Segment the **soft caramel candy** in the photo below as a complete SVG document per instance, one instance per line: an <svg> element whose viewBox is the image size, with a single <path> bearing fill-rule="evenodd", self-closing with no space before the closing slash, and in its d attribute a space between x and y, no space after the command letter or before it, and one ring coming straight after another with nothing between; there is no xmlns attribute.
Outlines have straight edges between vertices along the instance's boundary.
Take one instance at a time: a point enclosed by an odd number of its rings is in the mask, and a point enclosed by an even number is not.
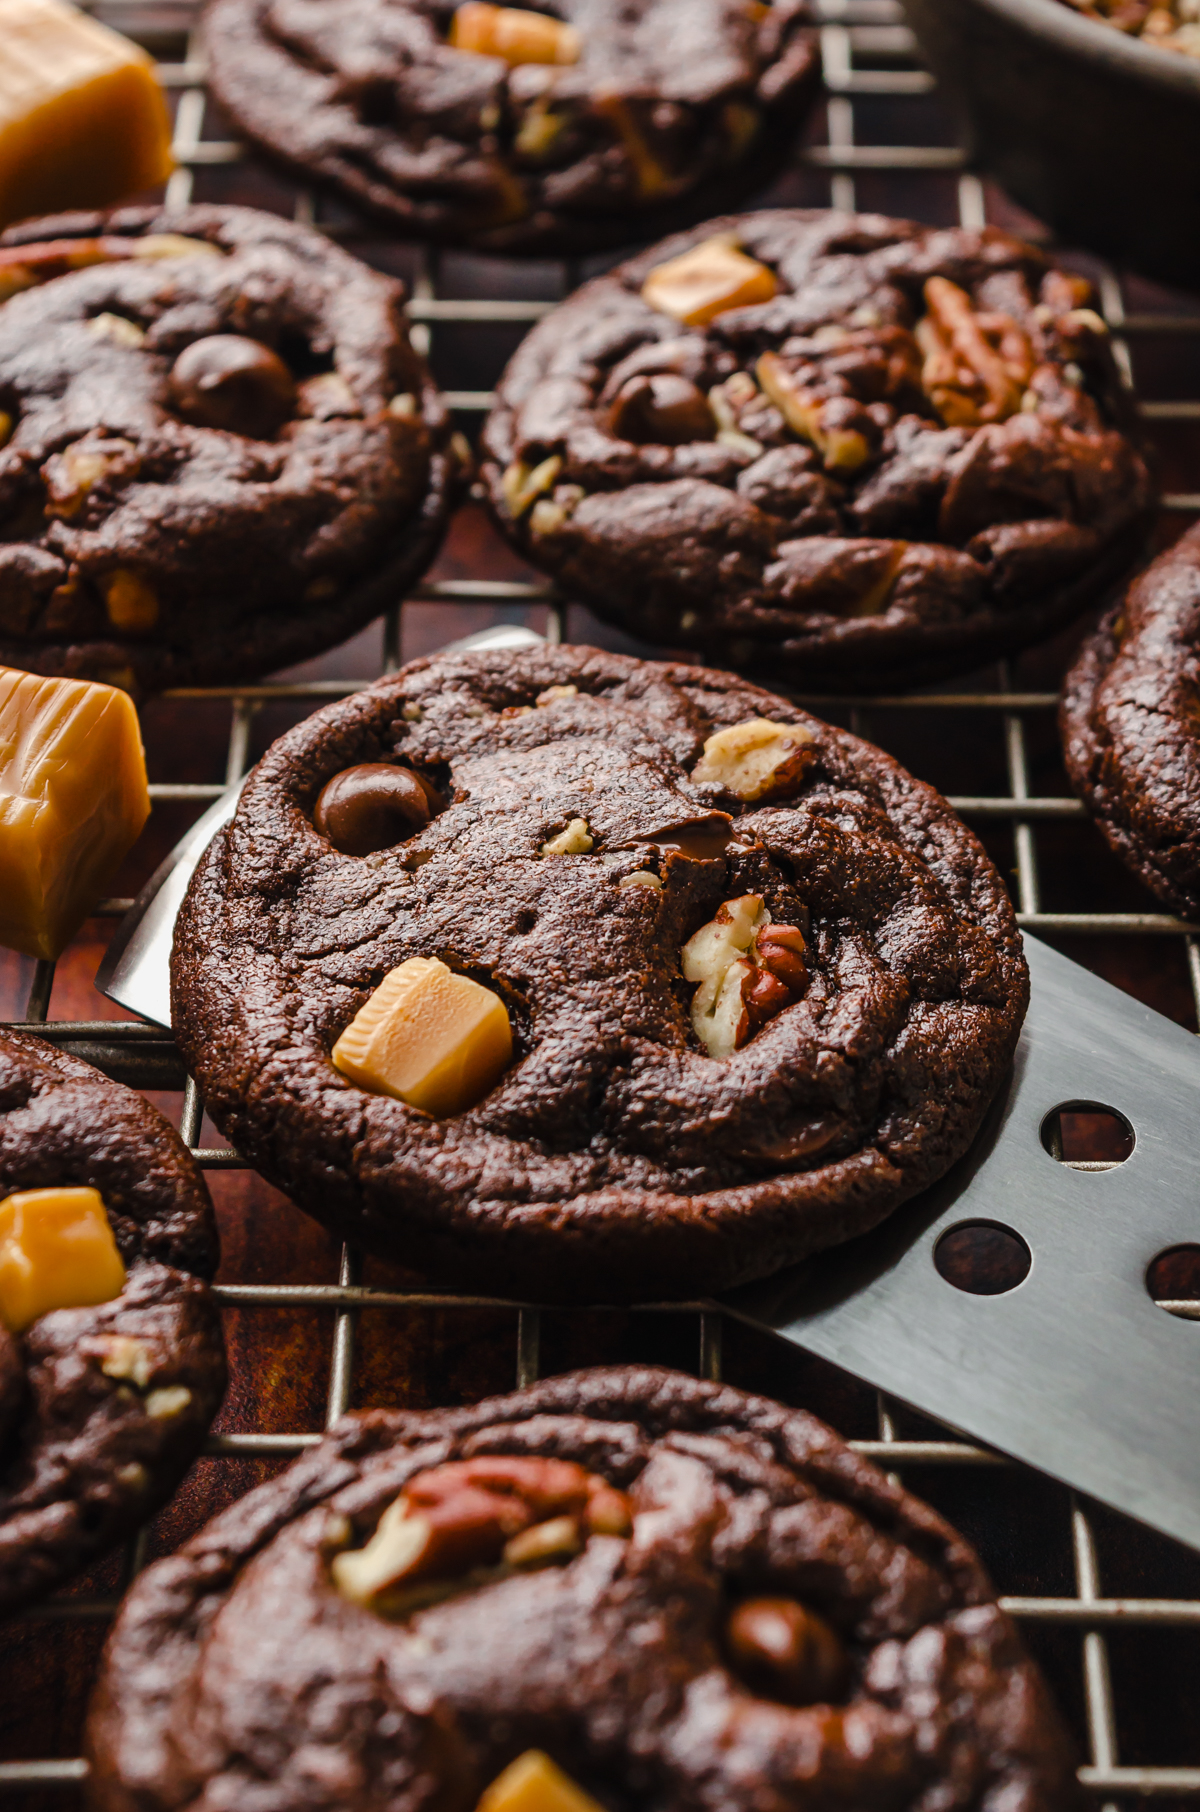
<svg viewBox="0 0 1200 1812"><path fill-rule="evenodd" d="M111 882L120 863L141 830L150 808L144 759L135 708L127 694L100 683L45 678L0 667L0 943L34 957L56 958Z"/></svg>
<svg viewBox="0 0 1200 1812"><path fill-rule="evenodd" d="M576 29L544 14L525 9L502 7L479 0L466 0L456 9L451 22L449 42L453 48L501 58L511 65L528 64L569 65L578 61L581 49L580 35Z"/></svg>
<svg viewBox="0 0 1200 1812"><path fill-rule="evenodd" d="M165 100L155 78L151 59L137 46L60 0L0 0L0 224L68 209L104 206L165 181L173 166L170 151L171 130Z"/></svg>
<svg viewBox="0 0 1200 1812"><path fill-rule="evenodd" d="M642 287L641 296L650 306L691 326L703 326L727 310L772 300L778 288L771 269L742 253L727 235L718 235L651 270Z"/></svg>
<svg viewBox="0 0 1200 1812"><path fill-rule="evenodd" d="M21 1333L39 1317L55 1309L99 1304L120 1295L126 1274L101 1197L93 1187L43 1188L12 1194L0 1203L0 1319L11 1332Z"/></svg>
<svg viewBox="0 0 1200 1812"><path fill-rule="evenodd" d="M478 1803L477 1812L603 1812L597 1802L580 1788L543 1752L530 1749L516 1759L485 1791Z"/></svg>
<svg viewBox="0 0 1200 1812"><path fill-rule="evenodd" d="M512 1058L512 1036L507 1010L497 994L450 969L438 959L412 958L391 970L335 1044L331 1060L342 1073L368 1091L392 1096L440 1118L463 1112L481 1099L494 1085Z"/></svg>
<svg viewBox="0 0 1200 1812"><path fill-rule="evenodd" d="M695 783L720 785L724 790L747 802L779 794L797 784L811 759L812 732L799 725L782 724L759 718L724 728L705 740L702 757L690 776Z"/></svg>

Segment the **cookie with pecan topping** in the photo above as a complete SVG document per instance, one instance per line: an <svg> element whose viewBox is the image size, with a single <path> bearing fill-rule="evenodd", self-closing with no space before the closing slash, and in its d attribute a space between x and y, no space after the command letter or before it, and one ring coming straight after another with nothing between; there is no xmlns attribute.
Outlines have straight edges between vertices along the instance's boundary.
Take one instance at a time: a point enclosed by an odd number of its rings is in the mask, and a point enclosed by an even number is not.
<svg viewBox="0 0 1200 1812"><path fill-rule="evenodd" d="M726 673L636 661L580 647L435 656L317 713L276 742L249 779L234 817L197 869L177 923L173 957L173 1027L215 1121L253 1165L339 1234L442 1280L525 1298L620 1300L691 1296L762 1274L873 1226L962 1155L1008 1068L1027 1001L1027 975L1010 901L983 850L942 799L877 749ZM412 772L418 788L381 789L387 765Z"/></svg>
<svg viewBox="0 0 1200 1812"><path fill-rule="evenodd" d="M659 235L751 194L785 161L819 85L819 56L808 0L638 0L539 0L535 10L447 0L209 0L204 34L213 89L244 134L307 177L321 179L412 235L508 253L582 252Z"/></svg>
<svg viewBox="0 0 1200 1812"><path fill-rule="evenodd" d="M213 1210L202 1176L175 1131L144 1098L38 1038L0 1031L0 1615L40 1598L85 1568L147 1520L165 1502L196 1455L225 1390L225 1359L219 1314L207 1285L219 1258ZM74 1211L64 1226L53 1217L58 1204ZM87 1211L99 1218L100 1244L82 1244L96 1238ZM95 1252L108 1265L98 1285Z"/></svg>
<svg viewBox="0 0 1200 1812"><path fill-rule="evenodd" d="M655 247L588 284L536 326L508 365L486 430L484 475L497 521L512 541L567 592L648 641L695 647L719 664L828 690L921 683L1020 648L1065 622L1124 572L1141 546L1152 496L1147 469L1126 431L1128 413L1088 284L1050 267L1043 253L996 230L931 229L874 216L783 210L714 221Z"/></svg>
<svg viewBox="0 0 1200 1812"><path fill-rule="evenodd" d="M0 237L0 661L29 671L106 679L134 690L245 678L313 655L362 627L424 570L437 548L456 486L457 462L444 403L407 337L400 288L311 231L252 209L205 207L62 217L26 223Z"/></svg>
<svg viewBox="0 0 1200 1812"><path fill-rule="evenodd" d="M654 1367L580 1371L462 1410L350 1415L317 1447L137 1580L107 1650L88 1725L92 1801L101 1812L158 1811L199 1802L339 1809L347 1804L469 1812L514 1758L541 1750L589 1796L544 1803L767 1812L937 1806L940 1812L1065 1812L1078 1804L1070 1747L1045 1688L973 1551L936 1513L854 1454L807 1412ZM396 1530L437 1530L420 1563L397 1575ZM357 1589L373 1567L375 1590Z"/></svg>
<svg viewBox="0 0 1200 1812"><path fill-rule="evenodd" d="M1189 918L1200 919L1200 689L1197 682L1197 651L1200 646L1200 528L1193 528L1151 564L1087 640L1064 683L1060 720L1065 761L1070 781L1117 855L1167 906Z"/></svg>

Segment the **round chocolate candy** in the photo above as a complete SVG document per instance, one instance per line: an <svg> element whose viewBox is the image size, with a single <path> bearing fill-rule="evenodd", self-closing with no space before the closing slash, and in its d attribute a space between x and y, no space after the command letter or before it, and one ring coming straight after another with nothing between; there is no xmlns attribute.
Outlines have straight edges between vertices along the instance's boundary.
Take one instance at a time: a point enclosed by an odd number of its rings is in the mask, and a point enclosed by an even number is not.
<svg viewBox="0 0 1200 1812"><path fill-rule="evenodd" d="M278 355L264 344L242 335L222 334L199 338L179 354L170 373L169 386L175 408L185 419L198 426L221 429L262 440L272 439L295 408L296 388L292 375Z"/></svg>
<svg viewBox="0 0 1200 1812"><path fill-rule="evenodd" d="M713 439L716 427L708 402L702 391L688 379L673 372L631 377L618 391L610 410L608 426L613 434L628 441L673 446L693 441Z"/></svg>
<svg viewBox="0 0 1200 1812"><path fill-rule="evenodd" d="M731 1658L739 1674L756 1693L796 1706L827 1702L837 1696L844 1684L848 1662L840 1640L826 1622L795 1600L783 1597L762 1597L744 1601L731 1612L726 1628L726 1641Z"/></svg>
<svg viewBox="0 0 1200 1812"><path fill-rule="evenodd" d="M314 826L342 854L364 856L397 845L425 827L440 803L431 787L410 769L385 763L361 763L335 775L320 792L314 812Z"/></svg>

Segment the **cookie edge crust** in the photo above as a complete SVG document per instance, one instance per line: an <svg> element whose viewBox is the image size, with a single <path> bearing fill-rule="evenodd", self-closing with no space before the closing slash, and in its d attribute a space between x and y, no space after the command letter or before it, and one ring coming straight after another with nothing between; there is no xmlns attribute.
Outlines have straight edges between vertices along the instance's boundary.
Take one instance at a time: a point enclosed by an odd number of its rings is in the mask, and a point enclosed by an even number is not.
<svg viewBox="0 0 1200 1812"><path fill-rule="evenodd" d="M1083 642L1063 681L1058 712L1058 725L1064 763L1071 787L1119 861L1162 903L1185 918L1200 920L1200 866L1192 889L1173 879L1155 859L1127 804L1127 789L1101 785L1098 769L1111 755L1111 743L1096 725L1097 702L1119 653L1114 627L1136 592L1150 591L1160 570L1184 563L1200 571L1200 526L1193 527L1137 574L1119 600L1110 606ZM1187 801L1178 795L1170 801L1178 813L1181 831L1186 830Z"/></svg>

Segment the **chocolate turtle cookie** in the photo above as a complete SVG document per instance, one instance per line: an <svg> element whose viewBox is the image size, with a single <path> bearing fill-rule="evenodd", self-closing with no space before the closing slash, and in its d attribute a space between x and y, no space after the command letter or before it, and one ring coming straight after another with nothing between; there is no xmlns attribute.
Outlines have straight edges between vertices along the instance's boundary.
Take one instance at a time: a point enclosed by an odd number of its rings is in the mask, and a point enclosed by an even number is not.
<svg viewBox="0 0 1200 1812"><path fill-rule="evenodd" d="M247 208L196 207L61 217L26 223L0 240L0 428L0 663L42 673L100 678L136 690L247 677L307 657L357 630L398 597L434 556L451 501L456 470L445 406L407 338L399 288L313 232Z"/></svg>
<svg viewBox="0 0 1200 1812"><path fill-rule="evenodd" d="M1065 761L1070 780L1116 854L1168 906L1189 917L1200 918L1200 690L1197 657L1200 646L1200 528L1194 528L1150 565L1088 639L1064 684L1060 718Z"/></svg>
<svg viewBox="0 0 1200 1812"><path fill-rule="evenodd" d="M334 1231L443 1280L521 1296L606 1300L682 1297L757 1276L867 1229L945 1171L966 1149L1010 1062L1027 1001L1027 975L1012 909L997 871L945 802L880 751L729 675L568 648L440 655L320 711L273 744L195 874L175 928L172 1023L215 1121L251 1163Z"/></svg>
<svg viewBox="0 0 1200 1812"><path fill-rule="evenodd" d="M818 87L819 60L808 0L634 0L556 0L532 9L448 0L209 0L204 37L214 91L244 134L309 178L322 179L411 234L505 252L583 251L657 236L749 195L784 162Z"/></svg>
<svg viewBox="0 0 1200 1812"><path fill-rule="evenodd" d="M463 1410L408 1415L379 1411L347 1417L321 1444L137 1580L110 1639L88 1725L92 1802L101 1812L156 1811L199 1803L467 1812L521 1805L631 1812L643 1807L741 1812L931 1807L941 1812L1064 1812L1078 1804L1069 1745L1042 1683L975 1554L937 1514L887 1479L808 1413L665 1370L627 1367L575 1373ZM558 1793L509 1800L496 1777L520 1756L526 1787L550 1775ZM572 1776L579 1798L550 1769Z"/></svg>
<svg viewBox="0 0 1200 1812"><path fill-rule="evenodd" d="M143 1097L36 1038L0 1030L0 1615L51 1592L140 1526L165 1502L197 1453L224 1392L226 1363L219 1315L207 1286L219 1257L212 1207L202 1177L175 1131Z"/></svg>
<svg viewBox="0 0 1200 1812"><path fill-rule="evenodd" d="M873 216L793 210L716 220L649 250L585 286L534 328L509 365L485 433L485 476L497 520L516 546L572 595L650 642L690 645L714 661L804 686L835 689L920 683L1024 646L1072 616L1125 570L1141 545L1151 494L1144 462L1121 429L1125 412L1106 337L1085 281L1053 269L1042 253L998 231L935 230Z"/></svg>

